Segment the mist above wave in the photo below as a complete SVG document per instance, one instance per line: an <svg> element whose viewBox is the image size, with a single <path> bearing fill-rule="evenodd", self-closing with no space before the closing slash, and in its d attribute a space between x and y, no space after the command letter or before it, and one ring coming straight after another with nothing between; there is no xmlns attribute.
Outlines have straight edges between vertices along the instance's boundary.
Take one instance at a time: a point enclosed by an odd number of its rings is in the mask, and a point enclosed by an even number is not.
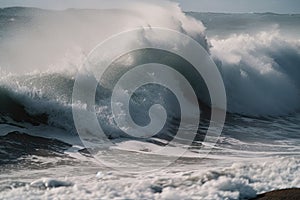
<svg viewBox="0 0 300 200"><path fill-rule="evenodd" d="M1 47L0 52L0 65L2 69L11 72L24 74L35 70L44 71L51 69L57 70L65 67L69 70L78 68L85 57L95 46L113 35L121 32L144 27L163 27L185 33L197 40L204 48L208 49L205 36L203 32L205 28L201 22L183 13L177 4L167 3L160 5L153 3L144 3L129 4L121 9L97 10L78 10L72 9L64 11L51 11L35 9L17 8L8 8L0 11L0 15L3 20L0 27L1 30L5 30L0 41Z"/></svg>

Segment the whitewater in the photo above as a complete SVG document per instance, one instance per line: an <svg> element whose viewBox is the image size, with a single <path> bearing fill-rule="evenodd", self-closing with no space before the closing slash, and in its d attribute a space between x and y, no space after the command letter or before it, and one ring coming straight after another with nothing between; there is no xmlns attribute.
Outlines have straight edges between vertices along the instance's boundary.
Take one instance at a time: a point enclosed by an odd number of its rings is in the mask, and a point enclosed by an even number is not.
<svg viewBox="0 0 300 200"><path fill-rule="evenodd" d="M300 80L300 15L280 15L271 13L227 14L183 12L177 4L167 3L159 6L152 4L140 3L119 9L94 10L90 9L70 9L61 11L45 10L33 8L5 8L0 11L0 199L216 199L250 199L261 193L276 189L300 187ZM205 115L199 125L199 132L192 145L183 157L176 160L173 164L150 173L130 173L114 170L113 166L125 168L137 167L132 162L143 167L148 159L159 159L164 163L184 146L179 144L170 148L168 156L156 154L155 150L169 142L173 131L178 125L176 108L168 114L176 116L167 122L171 126L149 140L135 139L125 134L117 127L110 110L109 103L111 88L97 87L95 99L95 111L100 123L104 124L107 136L116 146L108 152L117 156L106 155L107 151L99 152L112 162L109 167L94 159L81 141L75 126L72 111L73 106L72 95L77 73L92 49L110 36L124 31L144 27L163 27L186 34L195 40L207 51L218 68L223 79L227 97L227 115L223 131L212 151L204 159L199 157L203 134L208 127L210 99L201 79L192 80L204 91L199 97L201 112ZM140 124L145 125L149 122L148 109L150 104L164 102L159 100L167 96L173 107L178 104L168 92L156 87L148 86L137 92L136 102L140 103L140 98L151 99L145 107L140 107L131 115ZM126 67L146 61L149 57L160 58L161 53L148 51L134 53L121 57L113 63L113 68ZM167 62L178 64L188 74L192 73L182 60L174 58ZM117 70L106 73L107 81L112 81L119 76ZM143 42L158 42L154 40L144 40L143 35L139 35ZM182 127L187 132L192 128L187 124ZM79 109L83 109L85 105L76 105ZM118 45L108 50L113 51Z"/></svg>

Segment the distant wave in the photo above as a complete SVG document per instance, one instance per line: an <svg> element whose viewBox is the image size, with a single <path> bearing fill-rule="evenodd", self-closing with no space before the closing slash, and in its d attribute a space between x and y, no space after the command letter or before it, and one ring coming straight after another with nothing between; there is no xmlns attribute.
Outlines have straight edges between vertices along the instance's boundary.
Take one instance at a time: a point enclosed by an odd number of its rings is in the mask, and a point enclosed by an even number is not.
<svg viewBox="0 0 300 200"><path fill-rule="evenodd" d="M212 45L211 51L212 55L220 67L225 84L228 97L229 107L229 112L250 115L283 115L299 111L300 93L300 83L299 79L300 73L300 40L292 40L281 35L279 31L275 29L267 32L260 32L254 35L244 34L234 34L229 37L224 39L212 38L210 41Z"/></svg>

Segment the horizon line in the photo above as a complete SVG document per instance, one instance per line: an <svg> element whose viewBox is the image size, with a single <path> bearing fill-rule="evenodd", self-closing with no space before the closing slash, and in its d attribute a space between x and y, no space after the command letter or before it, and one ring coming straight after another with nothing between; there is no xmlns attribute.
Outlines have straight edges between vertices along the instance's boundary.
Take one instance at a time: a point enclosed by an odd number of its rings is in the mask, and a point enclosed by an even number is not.
<svg viewBox="0 0 300 200"><path fill-rule="evenodd" d="M249 12L227 12L205 11L184 10L183 10L182 11L182 12L187 13L198 13L217 14L267 14L286 15L300 15L300 13L293 13L295 12L289 13L283 13L267 11L265 12L253 12L255 11ZM5 7L0 7L0 9L17 8L21 8L36 9L52 11L58 11L77 10L120 10L123 8L102 8L104 9L98 8L66 8L62 9L46 8L37 7L27 6L7 6Z"/></svg>

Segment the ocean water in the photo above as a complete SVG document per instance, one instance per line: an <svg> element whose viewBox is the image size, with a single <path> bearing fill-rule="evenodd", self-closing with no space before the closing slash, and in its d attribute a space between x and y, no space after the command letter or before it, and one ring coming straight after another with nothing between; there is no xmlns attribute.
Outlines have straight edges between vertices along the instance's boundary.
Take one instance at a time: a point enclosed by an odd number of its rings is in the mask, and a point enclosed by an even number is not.
<svg viewBox="0 0 300 200"><path fill-rule="evenodd" d="M263 192L278 189L300 187L300 67L300 15L280 15L271 13L225 14L182 12L178 6L172 3L161 6L148 4L125 8L121 10L77 10L53 11L28 8L6 8L0 10L0 164L0 199L216 199L250 199ZM154 85L149 85L137 91L131 103L132 112L130 113L137 124L144 126L150 122L148 112L151 105L160 103L169 109L166 125L158 134L148 139L134 138L124 133L116 124L110 109L110 99L113 88L97 86L95 97L95 111L100 124L105 126L104 130L107 137L114 144L114 148L96 152L109 161L109 165L94 158L93 153L86 148L80 138L76 129L72 113L73 104L72 99L73 89L78 71L92 49L107 38L122 31L142 27L163 27L178 31L190 36L209 52L210 57L216 64L223 79L227 97L227 113L223 131L212 151L203 158L200 150L210 119L210 98L201 78L193 77L192 82L204 91L198 97L200 104L202 120L199 124L185 124L180 128L187 132L196 128L198 134L183 156L174 160L171 164L157 170L154 162L164 162L177 156L176 152L185 147L180 142L167 150L168 154L160 154L155 151L171 141L178 127L178 103L169 91ZM132 52L117 59L112 65L113 70L107 71L105 81L115 82L120 75L118 69L148 62L152 59L167 59L166 63L175 65L188 75L193 73L183 61L161 52L148 51ZM148 168L156 170L150 172L132 173L149 164ZM153 39L145 40L141 34L142 42L158 42ZM107 51L113 51L119 46L113 46ZM78 109L84 109L84 105L79 105Z"/></svg>

